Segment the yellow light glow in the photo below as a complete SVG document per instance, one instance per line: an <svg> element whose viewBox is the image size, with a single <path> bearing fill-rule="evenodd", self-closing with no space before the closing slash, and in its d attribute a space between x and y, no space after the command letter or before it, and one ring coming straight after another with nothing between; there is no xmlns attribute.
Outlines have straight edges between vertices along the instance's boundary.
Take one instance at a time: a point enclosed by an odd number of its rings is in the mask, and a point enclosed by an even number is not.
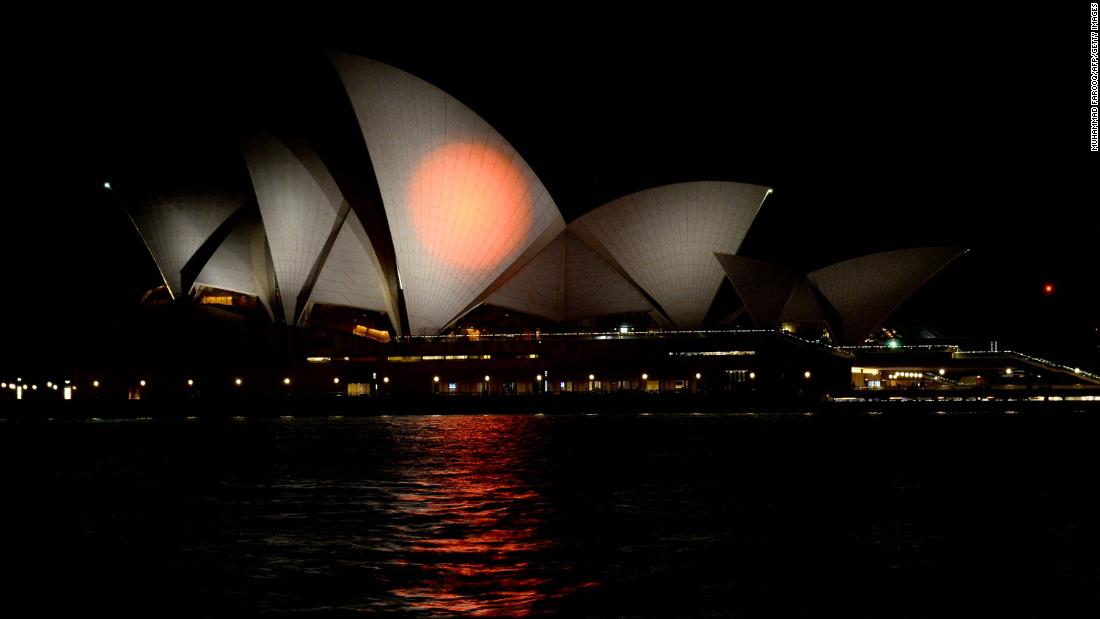
<svg viewBox="0 0 1100 619"><path fill-rule="evenodd" d="M491 376L487 375L483 377L486 382L490 381L490 377Z"/></svg>
<svg viewBox="0 0 1100 619"><path fill-rule="evenodd" d="M211 295L201 297L200 304L206 304L226 306L232 306L234 298L229 295Z"/></svg>
<svg viewBox="0 0 1100 619"><path fill-rule="evenodd" d="M139 383L139 384L141 387L145 387L147 383L146 382L145 380L141 380Z"/></svg>
<svg viewBox="0 0 1100 619"><path fill-rule="evenodd" d="M643 373L641 376L642 380L648 380L648 375L647 373Z"/></svg>
<svg viewBox="0 0 1100 619"><path fill-rule="evenodd" d="M340 383L340 379L338 377L334 377L333 379L333 383L335 384L339 384Z"/></svg>
<svg viewBox="0 0 1100 619"><path fill-rule="evenodd" d="M391 380L387 377L384 377L383 379L383 383L387 383Z"/></svg>
<svg viewBox="0 0 1100 619"><path fill-rule="evenodd" d="M588 377L589 380L591 381L595 379L595 377L593 374L589 374Z"/></svg>
<svg viewBox="0 0 1100 619"><path fill-rule="evenodd" d="M284 385L288 385L291 383L291 379L288 377L287 377L283 379L283 383Z"/></svg>
<svg viewBox="0 0 1100 619"><path fill-rule="evenodd" d="M243 381L242 380L241 378L237 378L234 380L234 384L237 386L241 386Z"/></svg>
<svg viewBox="0 0 1100 619"><path fill-rule="evenodd" d="M440 377L438 376L433 376L433 382L437 383L440 381Z"/></svg>
<svg viewBox="0 0 1100 619"><path fill-rule="evenodd" d="M390 342L390 336L388 331L371 328L361 325L356 325L352 330L353 335L370 339L385 343ZM344 360L349 360L346 356Z"/></svg>
<svg viewBox="0 0 1100 619"><path fill-rule="evenodd" d="M695 377L697 380L701 379L701 373L697 373L696 372Z"/></svg>
<svg viewBox="0 0 1100 619"><path fill-rule="evenodd" d="M810 379L811 377L811 372L809 371L805 371L804 374L804 378L806 379Z"/></svg>

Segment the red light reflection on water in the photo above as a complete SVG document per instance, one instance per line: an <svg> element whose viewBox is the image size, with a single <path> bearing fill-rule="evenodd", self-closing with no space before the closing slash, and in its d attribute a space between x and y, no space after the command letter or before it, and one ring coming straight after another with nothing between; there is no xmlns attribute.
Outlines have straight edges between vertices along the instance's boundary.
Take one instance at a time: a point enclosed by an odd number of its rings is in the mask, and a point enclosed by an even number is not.
<svg viewBox="0 0 1100 619"><path fill-rule="evenodd" d="M458 142L438 147L421 160L410 177L408 193L413 226L418 239L437 258L452 266L471 272L490 270L505 260L521 243L530 229L532 205L529 183L515 159L484 144Z"/></svg>
<svg viewBox="0 0 1100 619"><path fill-rule="evenodd" d="M416 439L416 457L406 463L409 480L393 498L394 517L404 523L399 539L404 543L402 569L419 570L420 577L392 591L407 608L441 616L526 616L539 601L565 594L565 587L552 583L538 557L554 545L541 531L548 505L540 493L513 471L524 454L525 422L522 418L457 416L426 420ZM586 583L568 590L595 585Z"/></svg>

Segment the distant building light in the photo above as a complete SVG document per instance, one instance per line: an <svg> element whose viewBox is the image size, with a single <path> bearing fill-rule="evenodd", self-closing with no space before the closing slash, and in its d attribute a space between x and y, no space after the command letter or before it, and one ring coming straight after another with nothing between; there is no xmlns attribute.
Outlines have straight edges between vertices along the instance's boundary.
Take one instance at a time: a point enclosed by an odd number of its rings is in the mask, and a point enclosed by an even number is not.
<svg viewBox="0 0 1100 619"><path fill-rule="evenodd" d="M945 374L945 369L942 368L938 370L938 374L941 376L944 376Z"/></svg>
<svg viewBox="0 0 1100 619"><path fill-rule="evenodd" d="M483 377L486 382L490 381L490 377L491 376L487 375Z"/></svg>
<svg viewBox="0 0 1100 619"><path fill-rule="evenodd" d="M643 373L641 376L642 380L648 380L648 375L647 373Z"/></svg>
<svg viewBox="0 0 1100 619"><path fill-rule="evenodd" d="M1006 376L1011 376L1013 372L1012 368L1006 368Z"/></svg>
<svg viewBox="0 0 1100 619"><path fill-rule="evenodd" d="M111 188L111 184L108 182L104 182L103 185L104 188L110 190Z"/></svg>
<svg viewBox="0 0 1100 619"><path fill-rule="evenodd" d="M806 379L810 379L811 377L811 372L807 370L807 371L804 372L804 378Z"/></svg>
<svg viewBox="0 0 1100 619"><path fill-rule="evenodd" d="M619 332L622 334L628 333L630 328L628 325L621 325L619 328Z"/></svg>
<svg viewBox="0 0 1100 619"><path fill-rule="evenodd" d="M750 372L749 374L749 378L751 379L755 379L756 377L756 373L754 372Z"/></svg>
<svg viewBox="0 0 1100 619"><path fill-rule="evenodd" d="M53 385L52 381L47 381L46 386L49 388L53 386Z"/></svg>
<svg viewBox="0 0 1100 619"><path fill-rule="evenodd" d="M189 386L193 386L194 384L194 383L193 379L188 379L187 381L187 385Z"/></svg>
<svg viewBox="0 0 1100 619"><path fill-rule="evenodd" d="M1 383L0 384L0 388L5 389L7 389L7 383L5 382Z"/></svg>
<svg viewBox="0 0 1100 619"><path fill-rule="evenodd" d="M890 339L885 342L886 347L891 348L898 348L901 346L901 342L896 339Z"/></svg>
<svg viewBox="0 0 1100 619"><path fill-rule="evenodd" d="M37 385L35 384L31 386L32 391L33 390L37 390Z"/></svg>
<svg viewBox="0 0 1100 619"><path fill-rule="evenodd" d="M591 381L595 379L595 378L594 374L589 374L587 379Z"/></svg>
<svg viewBox="0 0 1100 619"><path fill-rule="evenodd" d="M146 382L145 380L141 380L140 379L139 384L141 387L145 387L147 383Z"/></svg>
<svg viewBox="0 0 1100 619"><path fill-rule="evenodd" d="M697 380L701 379L701 373L697 373L696 372L695 377Z"/></svg>
<svg viewBox="0 0 1100 619"><path fill-rule="evenodd" d="M537 375L536 374L535 380L536 378L536 382L542 382L543 378L541 374Z"/></svg>
<svg viewBox="0 0 1100 619"><path fill-rule="evenodd" d="M339 384L340 383L340 379L338 377L334 377L333 379L333 383L335 384Z"/></svg>
<svg viewBox="0 0 1100 619"><path fill-rule="evenodd" d="M283 379L283 383L284 385L288 385L291 383L291 379L288 377L287 377Z"/></svg>
<svg viewBox="0 0 1100 619"><path fill-rule="evenodd" d="M387 377L383 377L383 383L389 383L390 381L391 380Z"/></svg>
<svg viewBox="0 0 1100 619"><path fill-rule="evenodd" d="M242 380L241 378L237 378L234 380L234 384L237 386L241 386L243 381Z"/></svg>
<svg viewBox="0 0 1100 619"><path fill-rule="evenodd" d="M433 382L436 383L440 382L440 377L438 376L433 376Z"/></svg>

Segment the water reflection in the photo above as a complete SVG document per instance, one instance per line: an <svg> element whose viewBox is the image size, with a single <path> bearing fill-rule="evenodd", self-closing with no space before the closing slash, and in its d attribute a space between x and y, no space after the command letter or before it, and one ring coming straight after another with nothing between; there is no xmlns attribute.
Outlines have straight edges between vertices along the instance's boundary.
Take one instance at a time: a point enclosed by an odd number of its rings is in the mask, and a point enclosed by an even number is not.
<svg viewBox="0 0 1100 619"><path fill-rule="evenodd" d="M538 601L561 594L561 587L552 585L547 566L537 559L555 544L542 532L550 505L536 486L519 473L531 466L532 450L531 417L467 417L403 419L400 441L404 447L398 475L400 488L387 508L390 521L403 523L394 537L404 572L413 574L392 591L409 608L433 615L522 616L530 614Z"/></svg>

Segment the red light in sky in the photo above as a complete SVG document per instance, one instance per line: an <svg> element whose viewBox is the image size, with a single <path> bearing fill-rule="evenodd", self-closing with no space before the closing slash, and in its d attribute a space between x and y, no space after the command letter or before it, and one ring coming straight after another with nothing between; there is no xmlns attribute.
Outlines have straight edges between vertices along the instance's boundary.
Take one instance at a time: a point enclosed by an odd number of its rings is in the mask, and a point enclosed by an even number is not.
<svg viewBox="0 0 1100 619"><path fill-rule="evenodd" d="M1053 284L1048 282L1048 283L1044 284L1043 289L1044 294L1048 296L1053 295L1055 288Z"/></svg>
<svg viewBox="0 0 1100 619"><path fill-rule="evenodd" d="M514 251L525 238L530 228L532 207L529 185L520 167L513 158L483 144L459 142L444 145L435 149L418 164L410 178L408 193L414 229L418 238L438 259L466 271L479 272L496 267Z"/></svg>

